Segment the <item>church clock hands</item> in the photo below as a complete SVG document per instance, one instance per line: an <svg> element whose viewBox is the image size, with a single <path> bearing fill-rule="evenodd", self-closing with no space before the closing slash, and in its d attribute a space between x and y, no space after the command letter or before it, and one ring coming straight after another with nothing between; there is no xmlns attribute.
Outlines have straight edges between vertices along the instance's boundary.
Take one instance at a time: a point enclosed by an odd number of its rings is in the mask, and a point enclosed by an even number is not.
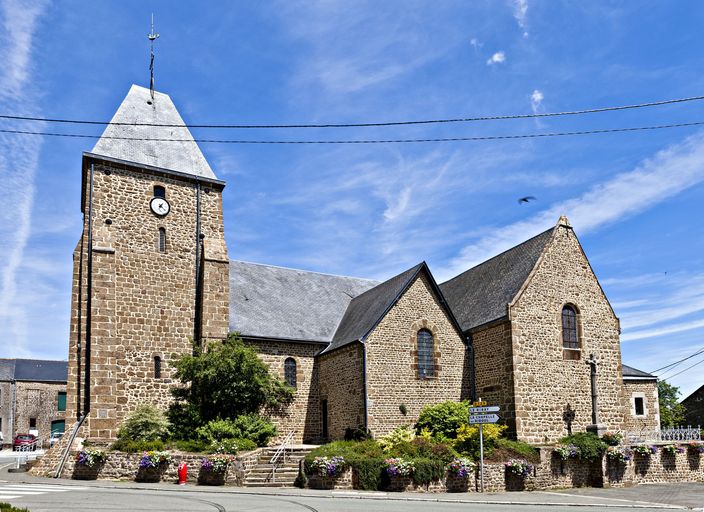
<svg viewBox="0 0 704 512"><path fill-rule="evenodd" d="M167 200L163 198L157 197L153 197L150 202L150 207L153 212L157 215L162 217L167 215L170 210L170 206Z"/></svg>

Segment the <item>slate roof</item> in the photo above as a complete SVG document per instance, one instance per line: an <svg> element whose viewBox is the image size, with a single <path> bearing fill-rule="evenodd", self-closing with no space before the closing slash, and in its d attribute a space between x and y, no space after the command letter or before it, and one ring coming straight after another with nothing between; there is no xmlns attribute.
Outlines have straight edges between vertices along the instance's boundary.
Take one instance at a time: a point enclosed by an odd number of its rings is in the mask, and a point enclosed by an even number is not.
<svg viewBox="0 0 704 512"><path fill-rule="evenodd" d="M506 316L508 303L514 298L529 275L543 250L551 238L554 228L550 229L466 271L439 285L463 331L479 326Z"/></svg>
<svg viewBox="0 0 704 512"><path fill-rule="evenodd" d="M378 284L376 281L238 261L230 261L230 331L238 331L244 336L321 342L326 343L332 341L334 333L350 302L353 298Z"/></svg>
<svg viewBox="0 0 704 512"><path fill-rule="evenodd" d="M423 267L427 268L425 263L421 263L397 275L352 299L339 324L331 343L323 352L329 352L355 341L363 339L377 324L397 299L408 287Z"/></svg>
<svg viewBox="0 0 704 512"><path fill-rule="evenodd" d="M648 379L656 380L657 378L656 376L651 374L623 364L622 369L623 379L633 378L639 380Z"/></svg>
<svg viewBox="0 0 704 512"><path fill-rule="evenodd" d="M67 382L68 366L68 362L64 361L24 359L0 359L0 380L8 381L10 380L44 382Z"/></svg>
<svg viewBox="0 0 704 512"><path fill-rule="evenodd" d="M156 92L152 102L149 89L132 85L127 95L112 118L111 123L145 123L179 125L175 127L163 127L124 125L108 125L92 150L93 154L130 162L147 165L212 179L216 177L170 98L167 94ZM177 139L181 142L140 140L122 140L109 137L126 137L136 139Z"/></svg>

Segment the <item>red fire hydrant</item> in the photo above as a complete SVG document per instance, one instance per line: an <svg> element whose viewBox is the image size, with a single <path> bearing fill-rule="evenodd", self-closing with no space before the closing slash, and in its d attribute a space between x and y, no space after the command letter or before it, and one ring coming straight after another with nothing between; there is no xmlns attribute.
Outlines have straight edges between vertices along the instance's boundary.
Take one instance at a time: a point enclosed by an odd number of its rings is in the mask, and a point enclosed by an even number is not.
<svg viewBox="0 0 704 512"><path fill-rule="evenodd" d="M181 463L178 467L178 485L186 485L187 475L187 466L185 463Z"/></svg>

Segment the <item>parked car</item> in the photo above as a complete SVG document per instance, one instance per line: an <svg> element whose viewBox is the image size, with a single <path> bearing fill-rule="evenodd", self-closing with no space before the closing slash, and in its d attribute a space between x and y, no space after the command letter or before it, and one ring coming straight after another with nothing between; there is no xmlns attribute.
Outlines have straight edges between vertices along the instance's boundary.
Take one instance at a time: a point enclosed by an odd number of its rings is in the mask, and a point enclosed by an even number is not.
<svg viewBox="0 0 704 512"><path fill-rule="evenodd" d="M36 450L37 444L37 437L32 434L19 434L14 437L13 443L13 451L32 451Z"/></svg>
<svg viewBox="0 0 704 512"><path fill-rule="evenodd" d="M56 442L58 442L61 438L63 436L64 432L59 431L55 431L51 433L50 438L50 447L53 447Z"/></svg>

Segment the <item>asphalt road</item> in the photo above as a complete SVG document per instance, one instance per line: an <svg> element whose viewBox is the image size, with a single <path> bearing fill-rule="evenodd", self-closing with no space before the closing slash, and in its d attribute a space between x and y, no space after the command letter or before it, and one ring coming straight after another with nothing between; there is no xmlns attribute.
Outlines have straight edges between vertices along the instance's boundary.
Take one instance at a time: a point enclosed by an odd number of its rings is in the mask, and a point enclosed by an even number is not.
<svg viewBox="0 0 704 512"><path fill-rule="evenodd" d="M286 495L276 494L284 491L275 491L271 494L250 494L246 492L222 489L212 490L202 488L146 488L121 488L119 483L109 487L99 487L91 483L69 482L46 479L38 483L0 482L0 502L6 501L16 506L27 507L32 512L83 511L141 511L196 512L200 511L305 512L354 512L477 511L500 512L521 510L527 512L576 512L637 510L643 512L691 508L684 506L651 505L636 502L621 495L612 497L554 493L504 493L495 495L473 496L476 502L458 502L426 501L462 499L452 495L414 495L355 494ZM704 497L703 487L693 487L695 494ZM643 493L637 493L633 495L637 498Z"/></svg>

